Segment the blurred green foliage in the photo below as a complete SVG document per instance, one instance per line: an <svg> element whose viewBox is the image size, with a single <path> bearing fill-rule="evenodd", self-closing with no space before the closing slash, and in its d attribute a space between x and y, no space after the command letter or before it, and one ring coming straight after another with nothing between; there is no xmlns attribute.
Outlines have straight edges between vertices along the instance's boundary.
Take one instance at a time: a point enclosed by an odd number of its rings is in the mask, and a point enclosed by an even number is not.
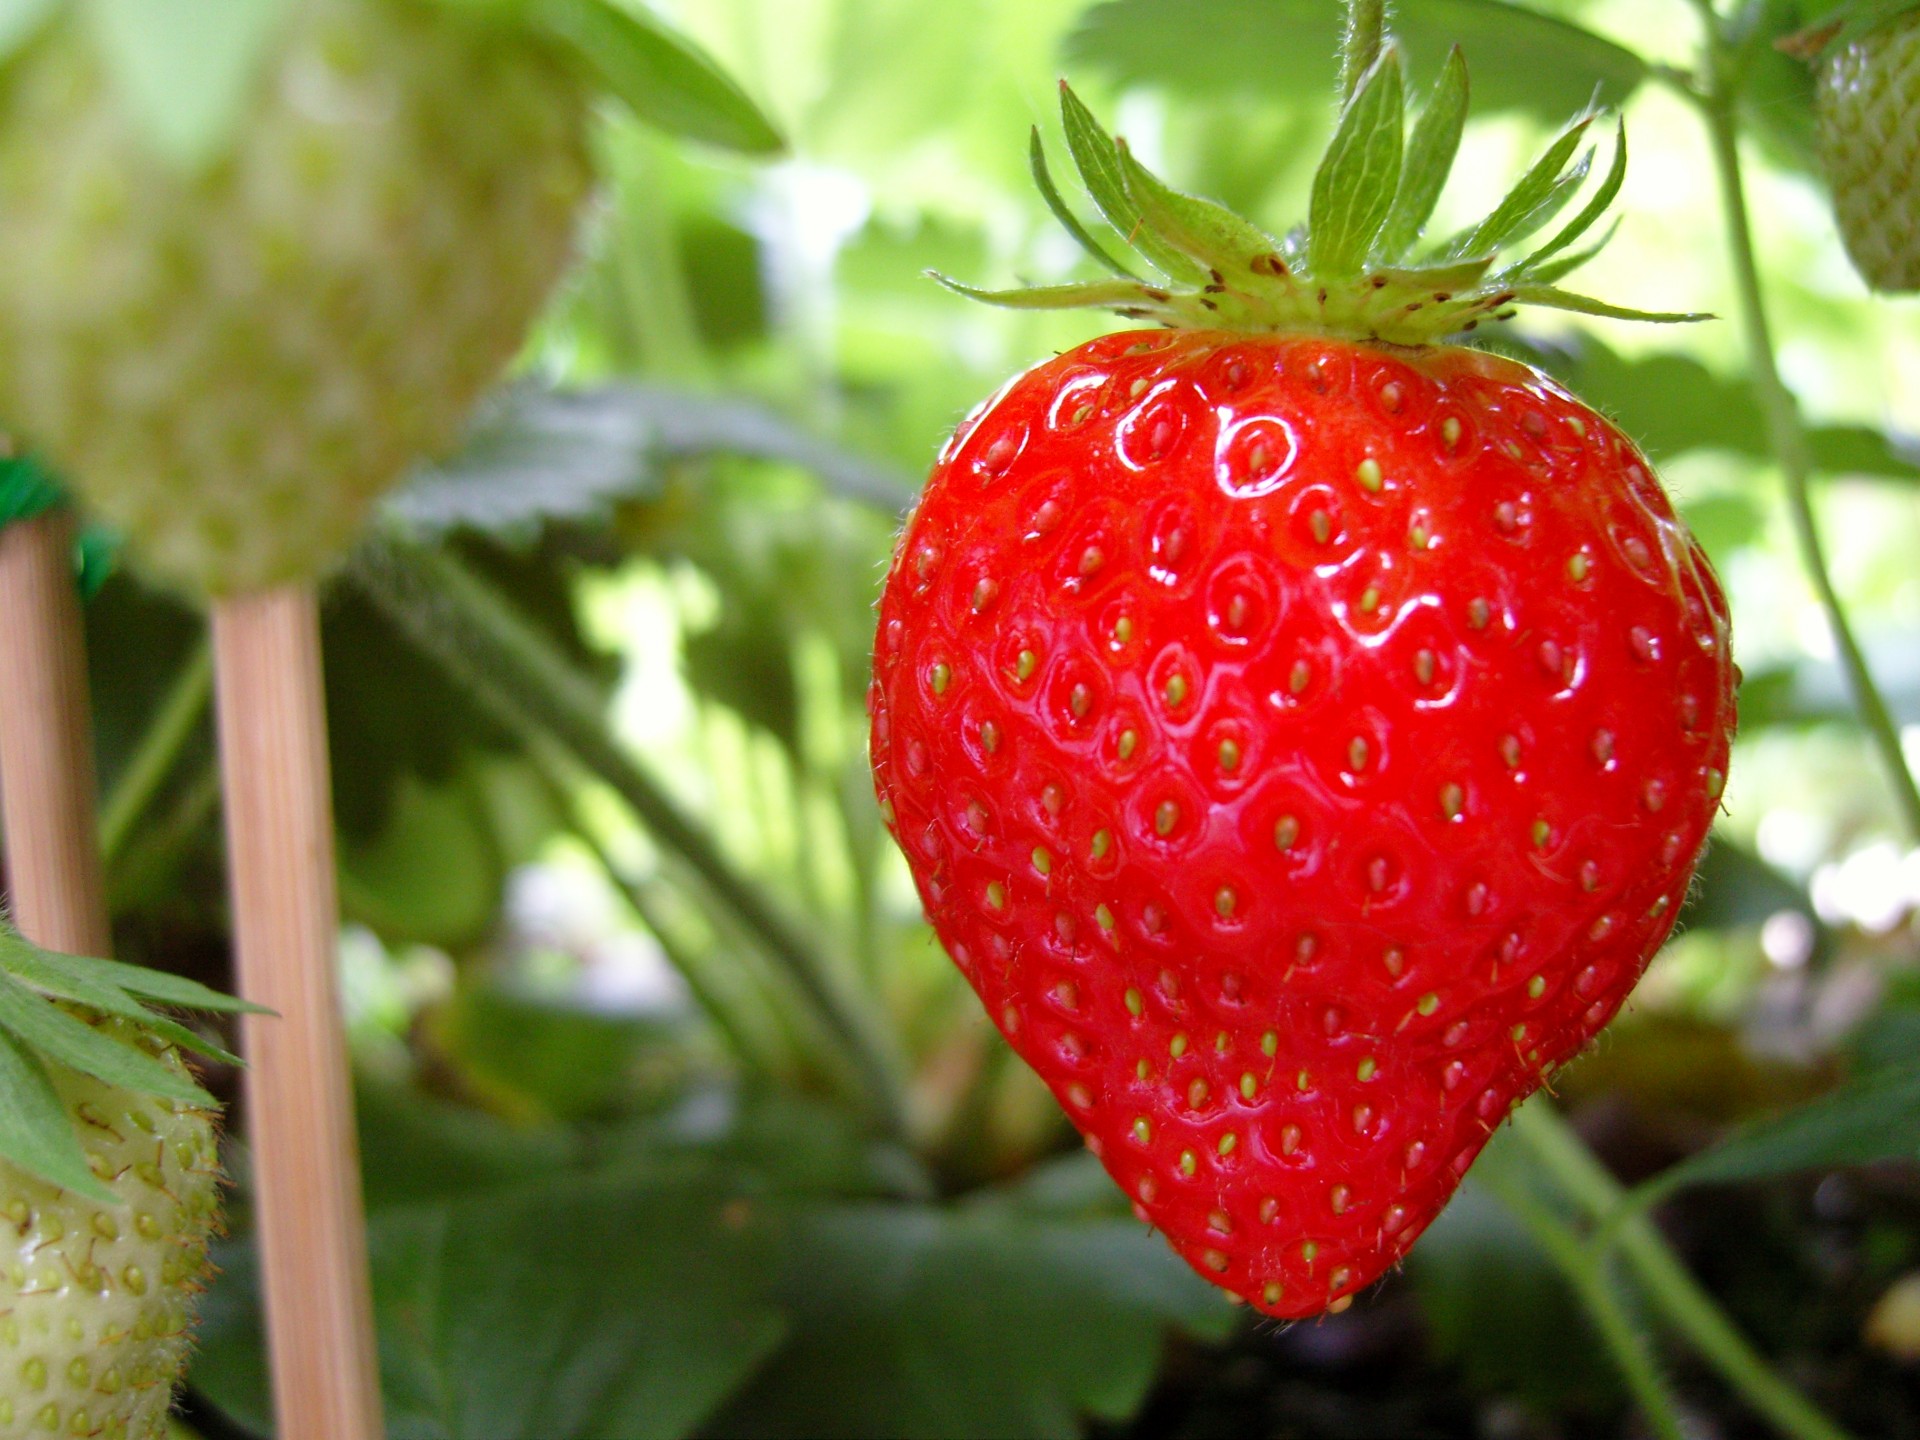
<svg viewBox="0 0 1920 1440"><path fill-rule="evenodd" d="M898 515L951 424L1017 369L1102 329L1100 318L984 311L927 282L927 267L989 285L1079 273L1027 179L1024 128L1050 115L1061 69L1162 174L1284 225L1303 211L1333 74L1331 0L684 0L670 8L789 140L779 159L754 162L609 119L599 141L608 181L576 273L467 445L394 499L385 527L463 568L543 645L605 746L527 720L527 700L456 673L352 570L330 596L326 641L363 1114L385 1376L396 1436L1368 1434L1638 1434L1566 1282L1489 1193L1469 1187L1394 1280L1343 1316L1284 1333L1241 1320L1133 1221L932 942L870 799L863 711L872 606ZM1910 1068L1920 1040L1920 864L1849 710L1790 532L1734 324L1655 331L1527 318L1501 340L1615 415L1659 463L1730 589L1747 685L1726 813L1680 935L1565 1094L1624 1179L1651 1177L1742 1121L1738 1138L1671 1174L1689 1255L1750 1330L1865 1434L1920 1434L1915 1383L1858 1338L1866 1305L1920 1256ZM1808 412L1835 575L1913 741L1920 718L1920 311L1869 299L1844 263L1808 161L1805 69L1771 47L1807 17L1792 0L1744 5L1751 196L1786 372ZM1479 119L1439 226L1469 212L1566 113L1594 99L1625 105L1632 151L1622 231L1587 287L1628 305L1734 314L1705 142L1654 74L1691 63L1696 16L1682 0L1400 0L1400 23L1416 72L1466 42ZM112 867L127 957L220 977L224 924L209 735L191 730ZM103 773L111 794L196 645L199 620L120 574L91 612ZM243 1190L195 1371L192 1416L209 1437L264 1432L267 1416ZM899 1087L892 1134L852 1102L847 1042ZM1867 1070L1892 1076L1837 1093L1811 1121L1763 1117ZM636 774L698 832L699 855L634 798ZM1675 1378L1702 1415L1730 1409L1723 1392L1679 1361ZM1713 1206L1765 1208L1748 1255Z"/></svg>

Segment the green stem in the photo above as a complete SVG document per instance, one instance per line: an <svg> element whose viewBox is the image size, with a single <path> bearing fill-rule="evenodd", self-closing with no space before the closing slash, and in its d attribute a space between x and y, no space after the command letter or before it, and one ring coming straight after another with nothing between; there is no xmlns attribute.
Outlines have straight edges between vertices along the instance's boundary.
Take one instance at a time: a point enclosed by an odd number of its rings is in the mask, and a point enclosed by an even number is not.
<svg viewBox="0 0 1920 1440"><path fill-rule="evenodd" d="M118 914L159 893L174 877L200 831L215 817L220 801L220 783L217 762L209 754L180 786L174 799L157 817L149 820L130 838L109 873L109 909Z"/></svg>
<svg viewBox="0 0 1920 1440"><path fill-rule="evenodd" d="M551 743L528 746L529 763L551 802L610 883L618 889L661 948L664 956L686 983L697 1005L720 1033L737 1062L749 1073L773 1077L790 1074L794 1068L789 1046L777 1035L765 995L744 995L752 980L740 968L710 954L712 947L687 944L665 912L657 881L632 876L618 863L582 805L575 775Z"/></svg>
<svg viewBox="0 0 1920 1440"><path fill-rule="evenodd" d="M618 744L606 728L600 699L583 676L485 583L447 554L394 543L366 547L352 571L352 579L397 626L506 728L532 741L555 741L619 794L650 833L693 872L709 895L776 959L840 1045L878 1122L897 1138L907 1132L905 1084L891 1038L863 998L846 987L811 938L786 918L751 882L737 872L706 833Z"/></svg>
<svg viewBox="0 0 1920 1440"><path fill-rule="evenodd" d="M617 177L611 188L620 199L620 241L613 254L623 318L637 343L639 367L647 374L674 378L677 383L699 385L711 378L712 363L703 343L673 223L674 207L660 202L663 161L668 152L650 136L621 135L607 137L607 164Z"/></svg>
<svg viewBox="0 0 1920 1440"><path fill-rule="evenodd" d="M1618 1242L1622 1253L1654 1306L1712 1368L1782 1435L1795 1440L1846 1440L1848 1436L1789 1384L1778 1376L1677 1258L1648 1218L1637 1214L1616 1222ZM1527 1146L1543 1170L1600 1226L1616 1220L1627 1193L1544 1099L1537 1099L1515 1111L1512 1124L1515 1137ZM1593 1246L1596 1262L1605 1251Z"/></svg>
<svg viewBox="0 0 1920 1440"><path fill-rule="evenodd" d="M212 657L210 645L203 639L180 670L131 758L123 768L101 809L100 843L104 860L109 864L123 851L135 825L144 815L207 711L212 691Z"/></svg>
<svg viewBox="0 0 1920 1440"><path fill-rule="evenodd" d="M1571 1229L1533 1194L1524 1179L1495 1166L1476 1173L1476 1179L1518 1219L1570 1284L1601 1335L1643 1415L1661 1440L1686 1440L1686 1432L1667 1383L1654 1360L1645 1339L1607 1278L1603 1259L1592 1252Z"/></svg>
<svg viewBox="0 0 1920 1440"><path fill-rule="evenodd" d="M1718 24L1708 10L1708 54L1700 68L1708 89L1697 95L1711 139L1729 249L1754 385L1766 422L1771 446L1784 480L1790 521L1806 572L1824 612L1857 709L1891 779L1895 799L1911 837L1920 842L1920 789L1907 763L1897 727L1858 644L1829 571L1810 498L1811 450L1795 398L1779 375L1744 191L1733 93L1728 72L1732 62Z"/></svg>
<svg viewBox="0 0 1920 1440"><path fill-rule="evenodd" d="M1343 104L1355 93L1361 81L1376 61L1387 35L1386 0L1347 0L1341 59L1340 98Z"/></svg>

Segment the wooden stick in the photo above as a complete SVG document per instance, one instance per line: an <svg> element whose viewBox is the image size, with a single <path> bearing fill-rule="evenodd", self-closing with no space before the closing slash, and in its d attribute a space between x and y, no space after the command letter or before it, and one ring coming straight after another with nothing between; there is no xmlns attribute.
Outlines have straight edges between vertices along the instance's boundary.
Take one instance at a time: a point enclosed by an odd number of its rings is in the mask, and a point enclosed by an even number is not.
<svg viewBox="0 0 1920 1440"><path fill-rule="evenodd" d="M382 1432L359 1171L345 1035L336 980L337 898L317 605L311 588L291 587L216 602L213 615L218 711L239 986L244 996L279 1013L245 1020L246 1094L276 1410L280 1440L376 1440Z"/></svg>
<svg viewBox="0 0 1920 1440"><path fill-rule="evenodd" d="M27 938L50 949L88 956L108 956L111 942L96 826L96 781L82 629L74 562L74 527L69 512L59 509L0 528L0 808L15 924Z"/></svg>

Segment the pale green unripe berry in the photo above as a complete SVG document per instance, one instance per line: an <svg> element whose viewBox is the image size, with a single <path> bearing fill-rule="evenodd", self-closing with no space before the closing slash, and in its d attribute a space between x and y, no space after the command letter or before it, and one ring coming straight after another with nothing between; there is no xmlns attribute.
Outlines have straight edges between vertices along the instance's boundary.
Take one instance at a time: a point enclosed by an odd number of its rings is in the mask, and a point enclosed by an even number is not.
<svg viewBox="0 0 1920 1440"><path fill-rule="evenodd" d="M175 587L216 595L309 578L344 551L373 501L419 458L449 444L475 397L511 358L569 258L576 216L590 185L586 87L541 40L488 14L409 0L300 0L258 71L251 103L227 153L198 173L168 164L117 101L79 21L65 17L0 71L0 417L50 455L95 512L127 531L145 568Z"/></svg>
<svg viewBox="0 0 1920 1440"><path fill-rule="evenodd" d="M57 1066L48 1067L92 1170L122 1202L110 1207L74 1194L0 1161L0 1435L56 1434L123 1435L132 1440L165 1440L170 1399L189 1358L194 1301L208 1279L208 1242L219 1220L219 1179L213 1120L208 1112L123 1090ZM170 1053L115 1026L122 1039L179 1063Z"/></svg>
<svg viewBox="0 0 1920 1440"><path fill-rule="evenodd" d="M1855 267L1872 288L1892 292L1920 290L1920 10L1856 39L1834 47L1818 60L1817 133L1821 160L1831 187L1839 229Z"/></svg>

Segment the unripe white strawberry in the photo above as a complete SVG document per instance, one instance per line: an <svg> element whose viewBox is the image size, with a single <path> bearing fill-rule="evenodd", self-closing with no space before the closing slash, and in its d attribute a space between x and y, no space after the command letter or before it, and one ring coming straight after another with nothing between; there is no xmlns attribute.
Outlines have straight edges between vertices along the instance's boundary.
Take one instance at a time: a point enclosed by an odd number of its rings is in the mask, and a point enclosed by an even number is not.
<svg viewBox="0 0 1920 1440"><path fill-rule="evenodd" d="M513 354L568 258L576 215L592 178L585 140L589 87L546 40L488 8L392 0L296 0L254 78L248 110L225 151L197 170L167 162L116 93L76 5L0 68L0 415L56 461L96 511L131 533L146 567L170 584L215 596L306 578L343 550L371 503L418 456L447 444L475 396Z"/></svg>
<svg viewBox="0 0 1920 1440"><path fill-rule="evenodd" d="M1839 230L1856 269L1873 289L1892 292L1920 290L1920 10L1911 11L1855 38L1836 42L1818 58L1816 103L1818 150L1831 187Z"/></svg>
<svg viewBox="0 0 1920 1440"><path fill-rule="evenodd" d="M219 1218L219 1179L212 1112L126 1090L57 1066L48 1067L91 1169L121 1203L103 1205L0 1161L0 1437L57 1434L147 1440L166 1436L169 1402L187 1360L193 1304L208 1272L207 1245ZM185 1074L174 1050L115 1021L100 1028Z"/></svg>

